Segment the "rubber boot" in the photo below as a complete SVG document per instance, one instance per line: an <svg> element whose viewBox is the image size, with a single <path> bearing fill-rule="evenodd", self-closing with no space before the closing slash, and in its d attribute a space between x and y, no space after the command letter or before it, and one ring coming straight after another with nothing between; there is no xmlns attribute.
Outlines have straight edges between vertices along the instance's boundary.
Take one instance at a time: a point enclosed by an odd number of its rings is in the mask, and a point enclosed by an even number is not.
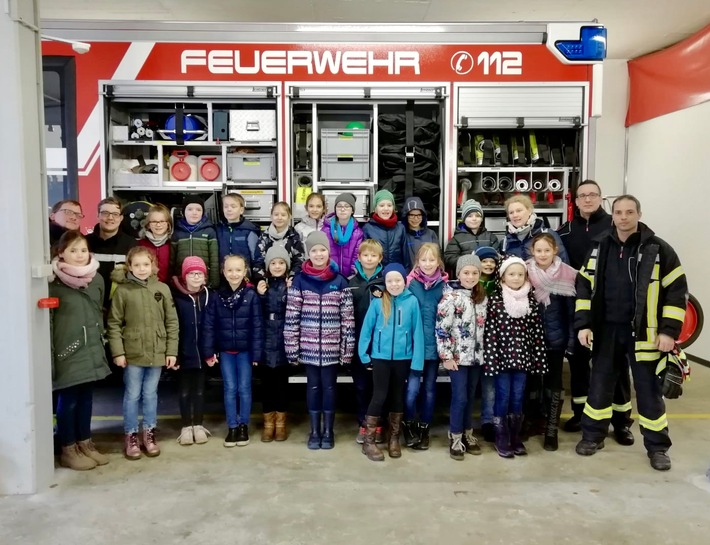
<svg viewBox="0 0 710 545"><path fill-rule="evenodd" d="M276 412L263 413L263 429L261 439L262 442L271 442L274 440L275 428L275 422Z"/></svg>
<svg viewBox="0 0 710 545"><path fill-rule="evenodd" d="M506 417L494 417L493 422L495 433L495 447L500 457L511 458L515 455L510 447L510 434L508 425L508 421Z"/></svg>
<svg viewBox="0 0 710 545"><path fill-rule="evenodd" d="M287 413L283 412L276 412L275 419L275 434L274 439L278 442L285 441L288 436L286 427Z"/></svg>
<svg viewBox="0 0 710 545"><path fill-rule="evenodd" d="M544 449L547 451L554 451L558 450L558 428L563 404L564 396L563 391L554 391L549 394L548 414L544 439Z"/></svg>
<svg viewBox="0 0 710 545"><path fill-rule="evenodd" d="M513 451L514 455L519 456L527 455L527 451L523 443L521 432L523 421L523 414L508 414L510 434L510 444Z"/></svg>
<svg viewBox="0 0 710 545"><path fill-rule="evenodd" d="M365 441L362 446L362 453L366 455L369 460L374 461L384 461L384 454L377 446L375 442L375 438L378 420L378 417L372 416L365 416L365 422L366 432Z"/></svg>
<svg viewBox="0 0 710 545"><path fill-rule="evenodd" d="M400 429L403 413L390 413L389 415L390 433L388 447L389 456L392 458L401 458L400 435Z"/></svg>
<svg viewBox="0 0 710 545"><path fill-rule="evenodd" d="M321 448L321 417L322 413L319 411L309 411L310 421L310 433L308 437L307 444L308 449L317 450Z"/></svg>
<svg viewBox="0 0 710 545"><path fill-rule="evenodd" d="M324 411L324 428L323 433L321 439L321 449L334 449L334 429L335 411Z"/></svg>
<svg viewBox="0 0 710 545"><path fill-rule="evenodd" d="M419 441L413 448L416 450L428 450L430 445L430 435L429 437L430 428L429 424L420 422L419 425L419 431L418 435L419 437Z"/></svg>

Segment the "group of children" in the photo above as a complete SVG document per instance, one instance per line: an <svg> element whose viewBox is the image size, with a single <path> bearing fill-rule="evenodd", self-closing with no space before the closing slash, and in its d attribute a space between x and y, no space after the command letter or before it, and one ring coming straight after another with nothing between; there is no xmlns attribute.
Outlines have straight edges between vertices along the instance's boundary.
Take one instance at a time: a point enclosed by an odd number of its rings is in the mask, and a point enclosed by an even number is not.
<svg viewBox="0 0 710 545"><path fill-rule="evenodd" d="M263 396L263 442L286 440L287 389L290 366L303 365L306 372L310 432L306 443L309 449L333 449L337 374L341 366L350 366L356 393L359 430L356 440L369 460L382 460L384 410L389 412L389 457L401 457L400 432L407 446L426 451L434 409L437 376L441 362L451 378L449 453L455 459L482 452L472 428L473 400L479 384L482 392L481 420L484 439L493 440L501 457L526 454L520 433L527 373L548 374L550 390L561 391L561 331L570 325L562 321L574 296L574 270L558 260L555 239L542 234L533 239L533 257L526 262L513 256L500 261L497 238L483 228L483 211L476 201L465 202L460 225L442 256L436 235L427 227L424 206L419 198L407 199L399 221L392 193L381 189L375 196L372 218L361 228L355 218L355 196L345 192L336 198L333 212L326 215L324 195L312 192L306 203L307 217L292 228L290 207L284 201L273 205L271 223L263 233L244 217L244 201L238 193L223 196L224 221L214 227L205 215L204 203L193 195L184 201L184 216L174 227L168 209L159 204L150 208L139 246L128 251L123 279L118 277L106 326L111 358L124 370L124 454L129 460L161 454L156 438L158 381L163 367L178 370L182 425L179 444L207 443L210 433L203 425L205 366L219 365L224 383L224 403L228 429L224 447L248 445L254 368L260 374ZM110 373L102 345L103 285L83 235L70 231L59 240L52 263L56 275L49 290L62 301L53 314L54 386L58 393L57 428L63 445L61 465L84 470L109 461L94 448L90 434L92 383ZM545 441L546 449L556 450L556 423Z"/></svg>

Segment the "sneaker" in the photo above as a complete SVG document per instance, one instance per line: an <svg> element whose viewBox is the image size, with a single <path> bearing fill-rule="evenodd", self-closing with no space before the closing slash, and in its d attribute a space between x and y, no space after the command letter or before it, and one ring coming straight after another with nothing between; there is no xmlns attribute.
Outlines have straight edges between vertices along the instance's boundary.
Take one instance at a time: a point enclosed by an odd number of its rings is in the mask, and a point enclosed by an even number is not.
<svg viewBox="0 0 710 545"><path fill-rule="evenodd" d="M137 433L130 433L125 435L124 442L124 454L127 459L132 460L137 460L141 458L142 454Z"/></svg>
<svg viewBox="0 0 710 545"><path fill-rule="evenodd" d="M367 431L365 427L360 425L358 433L356 437L356 443L359 444L364 444Z"/></svg>
<svg viewBox="0 0 710 545"><path fill-rule="evenodd" d="M194 441L197 444L203 444L207 442L209 437L211 434L208 430L201 425L197 425L192 427L193 431Z"/></svg>
<svg viewBox="0 0 710 545"><path fill-rule="evenodd" d="M177 441L180 445L187 446L194 444L195 440L194 439L193 430L192 426L185 426L187 427L182 427L180 436L177 439Z"/></svg>
<svg viewBox="0 0 710 545"><path fill-rule="evenodd" d="M229 448L237 446L237 428L229 428L227 436L223 442L223 446Z"/></svg>
<svg viewBox="0 0 710 545"><path fill-rule="evenodd" d="M585 440L583 439L577 443L575 450L578 455L586 456L590 456L594 454L599 450L604 449L604 441L597 442Z"/></svg>
<svg viewBox="0 0 710 545"><path fill-rule="evenodd" d="M449 452L451 458L457 461L461 461L464 460L464 454L466 450L462 440L463 438L463 434L453 434L449 432L450 445Z"/></svg>
<svg viewBox="0 0 710 545"><path fill-rule="evenodd" d="M666 452L654 452L648 454L650 460L650 464L653 469L660 471L666 471L671 469L671 461L669 457Z"/></svg>
<svg viewBox="0 0 710 545"><path fill-rule="evenodd" d="M376 444L381 444L385 442L385 438L383 432L383 428L379 425L376 429L376 431L375 440Z"/></svg>
<svg viewBox="0 0 710 545"><path fill-rule="evenodd" d="M477 440L473 433L472 429L468 429L464 431L462 440L466 453L474 455L480 455L482 452Z"/></svg>
<svg viewBox="0 0 710 545"><path fill-rule="evenodd" d="M151 457L155 457L159 456L161 452L158 444L156 440L156 432L155 428L149 428L143 430L143 445L147 456Z"/></svg>
<svg viewBox="0 0 710 545"><path fill-rule="evenodd" d="M249 441L248 426L245 424L241 424L237 426L236 439L236 446L245 446L249 444L250 440Z"/></svg>

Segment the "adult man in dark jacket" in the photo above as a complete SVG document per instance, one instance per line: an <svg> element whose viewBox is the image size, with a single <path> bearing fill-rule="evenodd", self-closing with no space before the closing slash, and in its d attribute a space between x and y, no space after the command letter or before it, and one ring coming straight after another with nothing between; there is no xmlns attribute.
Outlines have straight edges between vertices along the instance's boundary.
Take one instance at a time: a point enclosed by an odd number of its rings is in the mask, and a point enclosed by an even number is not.
<svg viewBox="0 0 710 545"><path fill-rule="evenodd" d="M640 427L651 466L657 470L668 470L672 466L667 452L671 445L661 385L656 374L656 367L663 354L671 351L682 327L687 300L687 281L678 257L670 245L655 235L653 231L641 222L640 202L632 195L623 195L615 200L612 207L614 229L598 237L586 262L578 274L575 325L580 343L590 349L594 340L592 355L593 361L589 392L582 419L582 439L575 448L578 454L588 456L603 448L609 420L612 414L612 388L620 375L628 373L629 365L634 378Z"/></svg>
<svg viewBox="0 0 710 545"><path fill-rule="evenodd" d="M53 204L49 219L50 247L54 246L59 240L64 233L70 230L79 230L81 226L81 221L84 217L81 205L77 200L65 199Z"/></svg>
<svg viewBox="0 0 710 545"><path fill-rule="evenodd" d="M611 230L612 226L611 216L602 208L602 193L599 185L595 181L587 179L580 183L576 190L576 203L580 214L561 226L558 232L568 254L571 266L577 270L581 269L593 245L593 240L600 235ZM573 416L564 425L565 431L572 432L580 431L582 414L589 389L590 359L592 353L576 339L573 352L567 355L570 366L570 376ZM611 420L617 442L623 445L632 445L635 441L630 429L633 422L631 418L631 389L629 373L622 373L615 387L612 406L613 412Z"/></svg>

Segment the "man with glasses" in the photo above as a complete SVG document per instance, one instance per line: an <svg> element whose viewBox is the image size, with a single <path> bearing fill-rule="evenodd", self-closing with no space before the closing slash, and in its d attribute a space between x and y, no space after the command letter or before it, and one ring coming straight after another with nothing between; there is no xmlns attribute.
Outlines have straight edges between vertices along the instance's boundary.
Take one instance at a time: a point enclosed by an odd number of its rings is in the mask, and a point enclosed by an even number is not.
<svg viewBox="0 0 710 545"><path fill-rule="evenodd" d="M568 254L571 266L577 270L581 269L594 243L594 239L610 231L612 227L612 218L602 207L602 192L600 186L593 180L588 179L581 182L576 189L576 202L578 213L575 217L561 226L558 232ZM591 351L576 339L574 353L567 355L570 366L571 389L573 416L562 426L566 432L577 432L581 430L581 420L589 389ZM626 373L621 373L616 384L613 398L611 423L614 428L614 436L619 444L628 446L634 444L634 438L630 428L633 422L631 418L631 389L628 369Z"/></svg>
<svg viewBox="0 0 710 545"><path fill-rule="evenodd" d="M78 201L66 199L58 202L53 206L49 218L49 223L50 245L54 246L65 232L72 230L79 230L81 225L81 221L84 217L81 205Z"/></svg>

